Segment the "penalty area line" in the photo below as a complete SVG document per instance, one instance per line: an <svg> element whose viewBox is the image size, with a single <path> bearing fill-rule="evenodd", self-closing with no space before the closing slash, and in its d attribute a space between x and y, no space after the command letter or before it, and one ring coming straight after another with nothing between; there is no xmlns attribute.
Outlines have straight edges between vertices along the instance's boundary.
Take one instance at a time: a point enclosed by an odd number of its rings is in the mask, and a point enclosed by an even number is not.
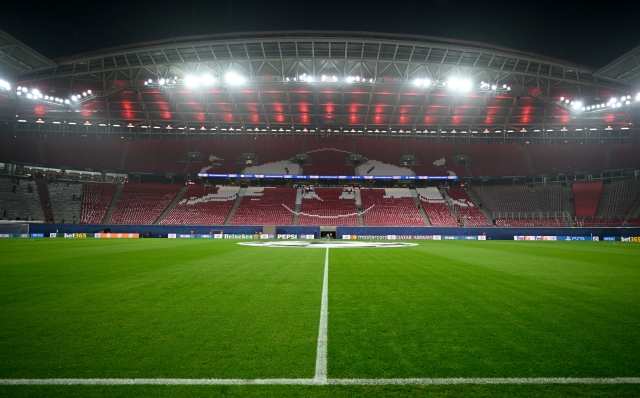
<svg viewBox="0 0 640 398"><path fill-rule="evenodd" d="M406 378L384 379L287 379L186 379L174 378L128 379L124 378L118 379L114 378L92 379L70 379L0 379L0 385L324 385L446 385L458 385L462 384L475 385L502 385L507 384L520 385L583 384L640 384L640 378Z"/></svg>
<svg viewBox="0 0 640 398"><path fill-rule="evenodd" d="M324 271L322 292L321 305L321 309L319 326L317 350L316 366L314 380L319 383L324 383L327 379L327 366L328 324L328 281L329 249L327 246L326 250Z"/></svg>

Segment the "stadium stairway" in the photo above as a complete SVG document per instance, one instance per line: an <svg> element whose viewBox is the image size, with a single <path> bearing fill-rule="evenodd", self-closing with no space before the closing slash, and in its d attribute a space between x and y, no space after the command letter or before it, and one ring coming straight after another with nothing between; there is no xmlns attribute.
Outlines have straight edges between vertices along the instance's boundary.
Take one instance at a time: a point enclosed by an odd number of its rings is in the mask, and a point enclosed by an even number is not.
<svg viewBox="0 0 640 398"><path fill-rule="evenodd" d="M433 226L424 209L418 197L418 194L415 188L410 188L410 191L415 203L421 214L427 226Z"/></svg>
<svg viewBox="0 0 640 398"><path fill-rule="evenodd" d="M47 180L44 178L36 178L35 183L44 215L46 221L54 218L54 214L52 208L44 205L45 202L51 202L48 186ZM40 141L39 144L40 147Z"/></svg>
<svg viewBox="0 0 640 398"><path fill-rule="evenodd" d="M358 207L362 208L362 200L360 190L355 190L354 193L356 207ZM358 211L358 215L359 223L360 227L365 225L364 218L362 211Z"/></svg>
<svg viewBox="0 0 640 398"><path fill-rule="evenodd" d="M124 170L125 165L130 147L131 141L126 141L121 160L119 165L118 170Z"/></svg>
<svg viewBox="0 0 640 398"><path fill-rule="evenodd" d="M298 189L296 193L296 198L295 203L294 214L292 224L293 226L297 226L300 212L302 204L303 191L302 189Z"/></svg>
<svg viewBox="0 0 640 398"><path fill-rule="evenodd" d="M103 223L105 224L109 222L119 200L122 195L124 188L124 184L118 184L116 188L116 190L112 198L104 218L102 222Z"/></svg>
<svg viewBox="0 0 640 398"><path fill-rule="evenodd" d="M534 170L533 166L528 149L528 145L524 145L523 148L524 148L524 152L525 158L528 168L530 174L535 174L535 170Z"/></svg>
<svg viewBox="0 0 640 398"><path fill-rule="evenodd" d="M162 220L173 208L181 199L186 192L189 186L185 185L178 193L167 207L153 223L153 225L158 225Z"/></svg>
<svg viewBox="0 0 640 398"><path fill-rule="evenodd" d="M596 212L596 218L602 218L606 209L608 202L610 198L611 186L611 184L603 184L597 211Z"/></svg>
<svg viewBox="0 0 640 398"><path fill-rule="evenodd" d="M39 158L41 164L46 164L46 158L45 154L44 143L42 140L38 140L37 142L37 146Z"/></svg>
<svg viewBox="0 0 640 398"><path fill-rule="evenodd" d="M224 222L223 225L229 225L230 222L239 206L242 201L243 198L246 191L246 188L241 188L238 193L237 197L232 208L231 209Z"/></svg>
<svg viewBox="0 0 640 398"><path fill-rule="evenodd" d="M575 211L574 203L569 200L570 196L574 194L571 187L565 186L562 189L562 211L571 214ZM565 227L571 227L572 225L571 221L565 221Z"/></svg>
<svg viewBox="0 0 640 398"><path fill-rule="evenodd" d="M536 212L540 212L540 213L545 211L540 200L540 198L537 192L536 192L534 188L530 188L528 189L530 196L531 200L534 206Z"/></svg>
<svg viewBox="0 0 640 398"><path fill-rule="evenodd" d="M612 147L611 146L607 146L605 149L603 166L605 170L609 168L609 166L611 155L611 151Z"/></svg>

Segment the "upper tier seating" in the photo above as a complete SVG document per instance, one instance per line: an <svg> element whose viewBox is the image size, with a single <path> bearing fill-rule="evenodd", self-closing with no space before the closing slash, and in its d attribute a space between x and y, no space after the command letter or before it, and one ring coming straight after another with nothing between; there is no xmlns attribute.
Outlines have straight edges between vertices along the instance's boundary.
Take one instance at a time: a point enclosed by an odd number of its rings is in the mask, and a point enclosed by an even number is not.
<svg viewBox="0 0 640 398"><path fill-rule="evenodd" d="M577 217L593 217L596 215L603 184L603 181L595 181L591 182L574 182L573 186L575 209L575 213Z"/></svg>
<svg viewBox="0 0 640 398"><path fill-rule="evenodd" d="M267 163L289 160L298 154L302 152L302 137L270 137L266 138L258 138L254 140L253 152L258 156L258 161L260 165Z"/></svg>
<svg viewBox="0 0 640 398"><path fill-rule="evenodd" d="M606 198L605 206L603 214L603 218L615 218L626 217L633 206L640 197L640 180L632 179L627 179L623 180L616 180L611 182L608 198Z"/></svg>
<svg viewBox="0 0 640 398"><path fill-rule="evenodd" d="M237 197L239 187L227 186L220 187L216 186L209 189L202 185L191 185L180 200L160 222L161 225L221 225L223 224Z"/></svg>
<svg viewBox="0 0 640 398"><path fill-rule="evenodd" d="M344 192L339 188L315 188L315 190L305 193L302 198L302 203L298 220L298 225L321 225L344 226L355 226L359 225L359 221L356 209L354 192Z"/></svg>
<svg viewBox="0 0 640 398"><path fill-rule="evenodd" d="M259 226L264 225L292 225L293 219L293 213L295 209L296 189L289 187L277 187L273 188L265 187L249 187L246 190L239 206L235 212L231 220L230 225L255 225Z"/></svg>
<svg viewBox="0 0 640 398"><path fill-rule="evenodd" d="M96 183L88 182L83 184L82 203L82 210L81 223L86 224L98 224L102 223L117 187L117 185L113 183Z"/></svg>
<svg viewBox="0 0 640 398"><path fill-rule="evenodd" d="M577 171L595 171L604 169L604 155L607 147L603 145L530 145L528 149L534 170L538 174L554 174L573 173Z"/></svg>
<svg viewBox="0 0 640 398"><path fill-rule="evenodd" d="M198 145L199 141L195 140L136 140L131 142L124 169L130 171L168 173L180 173L187 166L187 162L177 162L187 151L194 151Z"/></svg>
<svg viewBox="0 0 640 398"><path fill-rule="evenodd" d="M182 185L156 184L149 184L127 183L111 217L108 223L117 224L152 224L167 207L182 188Z"/></svg>
<svg viewBox="0 0 640 398"><path fill-rule="evenodd" d="M428 187L426 188L417 188L416 190L423 207L432 225L441 227L444 226L458 226L455 218L445 203L445 201L438 189L434 187Z"/></svg>
<svg viewBox="0 0 640 398"><path fill-rule="evenodd" d="M7 212L7 218L15 219L19 217L23 220L29 219L43 222L45 218L35 182L30 182L22 178L19 184L14 184L10 178L0 178L0 217L5 209ZM12 187L16 185L16 192L12 193ZM32 192L29 192L29 186L32 186Z"/></svg>
<svg viewBox="0 0 640 398"><path fill-rule="evenodd" d="M487 207L492 212L521 212L532 213L536 211L535 207L530 196L528 189L525 185L518 185L514 186L473 186L472 189L476 194L483 205Z"/></svg>
<svg viewBox="0 0 640 398"><path fill-rule="evenodd" d="M351 138L319 137L308 137L305 142L305 150L312 158L312 165L304 165L302 173L308 175L355 175L355 167L352 165L346 165L346 160L349 154L353 153L353 142Z"/></svg>
<svg viewBox="0 0 640 398"><path fill-rule="evenodd" d="M549 212L562 212L562 187L558 185L547 185L543 186L537 185L535 188L544 211Z"/></svg>
<svg viewBox="0 0 640 398"><path fill-rule="evenodd" d="M613 144L611 148L609 163L607 169L632 168L636 168L640 167L640 145L628 144Z"/></svg>
<svg viewBox="0 0 640 398"><path fill-rule="evenodd" d="M35 138L25 137L12 137L0 136L0 162L18 162L34 164L41 164L41 162L38 151L38 142Z"/></svg>
<svg viewBox="0 0 640 398"><path fill-rule="evenodd" d="M366 138L360 137L355 139L357 153L362 155L369 160L374 160L392 165L399 165L399 157L405 153L402 140L381 138Z"/></svg>
<svg viewBox="0 0 640 398"><path fill-rule="evenodd" d="M418 209L408 188L387 188L385 189L364 189L360 190L365 225L370 226L426 226L423 218Z"/></svg>
<svg viewBox="0 0 640 398"><path fill-rule="evenodd" d="M298 164L285 160L284 161L272 162L258 165L254 166L249 166L244 169L244 174L262 174L293 175L297 175L301 174L301 168Z"/></svg>
<svg viewBox="0 0 640 398"><path fill-rule="evenodd" d="M375 160L370 160L363 164L357 167L357 175L368 175L389 176L414 175L414 172L408 168L380 162Z"/></svg>
<svg viewBox="0 0 640 398"><path fill-rule="evenodd" d="M469 167L472 172L475 176L506 175L521 175L530 174L526 161L523 146L514 144L479 144L459 143L458 147L463 154L471 156L473 163Z"/></svg>
<svg viewBox="0 0 640 398"><path fill-rule="evenodd" d="M61 138L47 138L42 140L45 150L46 163L62 167L86 169L109 170L113 171L118 169L126 143L123 139L112 140Z"/></svg>
<svg viewBox="0 0 640 398"><path fill-rule="evenodd" d="M244 138L230 138L226 139L203 140L199 150L203 155L202 162L194 162L189 165L186 172L190 174L201 173L228 174L238 174L242 172L245 166L241 163L237 163L239 157L243 152L248 152L254 139Z"/></svg>
<svg viewBox="0 0 640 398"><path fill-rule="evenodd" d="M463 188L453 187L448 190L448 195L452 200L458 214L463 221L465 226L480 227L491 226L491 222L483 215L481 211L477 208Z"/></svg>
<svg viewBox="0 0 640 398"><path fill-rule="evenodd" d="M416 175L445 176L452 175L465 176L469 175L465 167L454 163L453 158L456 154L454 144L449 142L437 142L418 140L405 140L405 145L407 146L409 154L416 155L419 159L422 165L414 165L413 169Z"/></svg>
<svg viewBox="0 0 640 398"><path fill-rule="evenodd" d="M79 199L83 192L83 184L79 183L75 183L68 184L64 182L60 182L58 183L52 183L48 184L48 190L54 216L56 222L61 222L62 218L67 222L72 222L75 216L76 222L80 222L82 214L82 201L77 199ZM76 200L73 200L73 195L77 195L76 196Z"/></svg>

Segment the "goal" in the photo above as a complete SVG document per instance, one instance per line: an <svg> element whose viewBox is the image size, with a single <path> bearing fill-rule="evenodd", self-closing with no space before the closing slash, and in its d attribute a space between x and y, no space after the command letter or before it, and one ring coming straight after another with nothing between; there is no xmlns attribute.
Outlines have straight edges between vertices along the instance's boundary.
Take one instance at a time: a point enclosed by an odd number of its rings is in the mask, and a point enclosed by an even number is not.
<svg viewBox="0 0 640 398"><path fill-rule="evenodd" d="M0 223L0 237L19 237L22 235L29 235L29 224L9 223Z"/></svg>

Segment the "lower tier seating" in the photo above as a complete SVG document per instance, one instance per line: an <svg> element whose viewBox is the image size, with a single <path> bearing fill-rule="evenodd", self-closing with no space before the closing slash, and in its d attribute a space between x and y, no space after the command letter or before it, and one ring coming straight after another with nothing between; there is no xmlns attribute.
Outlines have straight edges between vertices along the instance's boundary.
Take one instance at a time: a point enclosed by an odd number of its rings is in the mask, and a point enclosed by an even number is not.
<svg viewBox="0 0 640 398"><path fill-rule="evenodd" d="M539 185L534 188L537 194L544 211L549 212L562 212L562 187L559 185L549 185L541 186Z"/></svg>
<svg viewBox="0 0 640 398"><path fill-rule="evenodd" d="M496 220L496 224L500 227L564 227L564 220L515 220L511 219L509 220Z"/></svg>
<svg viewBox="0 0 640 398"><path fill-rule="evenodd" d="M82 203L82 208L81 223L88 224L97 224L102 223L108 209L109 205L116 190L117 185L113 183L94 183L88 182L83 184Z"/></svg>
<svg viewBox="0 0 640 398"><path fill-rule="evenodd" d="M216 186L208 188L202 185L191 185L181 199L161 221L160 225L221 225L223 224L237 197L239 187L222 187Z"/></svg>
<svg viewBox="0 0 640 398"><path fill-rule="evenodd" d="M579 217L593 217L596 215L600 198L603 185L603 181L592 181L590 182L574 182L573 187L575 207L575 214Z"/></svg>
<svg viewBox="0 0 640 398"><path fill-rule="evenodd" d="M149 184L127 183L111 217L108 223L117 224L152 224L168 206L182 187L181 185L157 184Z"/></svg>
<svg viewBox="0 0 640 398"><path fill-rule="evenodd" d="M465 226L474 227L479 227L492 226L491 222L483 215L481 211L477 208L463 188L453 187L448 190L448 195L452 200L459 217Z"/></svg>
<svg viewBox="0 0 640 398"><path fill-rule="evenodd" d="M388 188L386 189L362 189L360 192L362 201L364 220L365 225L370 226L426 226L423 218L418 209L408 188Z"/></svg>
<svg viewBox="0 0 640 398"><path fill-rule="evenodd" d="M439 190L434 187L428 187L426 188L417 188L416 190L422 205L432 225L440 227L447 226L459 226L453 215L447 206L443 197Z"/></svg>
<svg viewBox="0 0 640 398"><path fill-rule="evenodd" d="M527 187L524 185L518 185L510 186L500 185L498 186L473 186L472 190L478 197L483 205L487 207L492 212L535 212L536 210Z"/></svg>
<svg viewBox="0 0 640 398"><path fill-rule="evenodd" d="M292 225L295 207L296 189L289 187L277 187L273 188L265 187L249 187L245 192L241 202L230 221L230 225Z"/></svg>
<svg viewBox="0 0 640 398"><path fill-rule="evenodd" d="M29 220L44 221L45 218L35 182L30 182L22 178L19 184L8 178L0 178L0 213L0 217L6 209L7 214L5 219L14 219L19 218L22 220ZM12 191L15 185L15 192Z"/></svg>
<svg viewBox="0 0 640 398"><path fill-rule="evenodd" d="M72 183L68 184L63 182L53 183L48 184L48 190L54 216L56 222L62 222L63 219L66 222L80 222L82 213L82 204L81 197L83 190L83 184L77 183Z"/></svg>
<svg viewBox="0 0 640 398"><path fill-rule="evenodd" d="M302 198L302 203L298 220L298 225L321 225L344 226L359 226L359 221L356 209L355 198L354 192L345 192L339 188L316 188L315 190L305 193Z"/></svg>

